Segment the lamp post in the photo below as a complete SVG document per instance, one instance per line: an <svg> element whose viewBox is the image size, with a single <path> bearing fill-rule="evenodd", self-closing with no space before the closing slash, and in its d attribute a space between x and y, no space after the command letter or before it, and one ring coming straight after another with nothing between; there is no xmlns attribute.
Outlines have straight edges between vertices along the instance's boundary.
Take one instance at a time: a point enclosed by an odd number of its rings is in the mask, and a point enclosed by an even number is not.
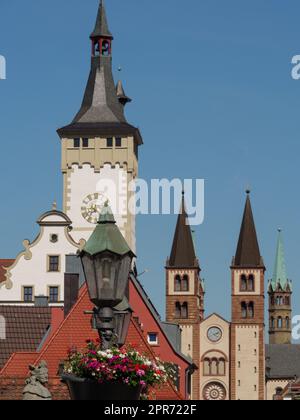
<svg viewBox="0 0 300 420"><path fill-rule="evenodd" d="M80 256L86 280L89 294L91 302L95 305L93 319L95 326L99 333L101 340L101 346L104 351L116 345L120 345L124 344L126 338L131 316L131 312L130 307L125 295L128 287L129 277L132 261L135 256L131 250L116 224L114 217L108 203L105 203L99 218L97 226L81 252Z"/></svg>

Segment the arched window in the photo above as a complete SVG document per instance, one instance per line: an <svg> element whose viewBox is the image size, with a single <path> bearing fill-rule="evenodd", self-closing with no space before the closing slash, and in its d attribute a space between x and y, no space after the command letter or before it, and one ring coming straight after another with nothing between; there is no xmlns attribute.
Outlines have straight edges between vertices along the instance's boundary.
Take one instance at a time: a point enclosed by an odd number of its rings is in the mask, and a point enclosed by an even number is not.
<svg viewBox="0 0 300 420"><path fill-rule="evenodd" d="M205 359L204 362L203 366L203 370L204 376L209 376L210 374L210 359Z"/></svg>
<svg viewBox="0 0 300 420"><path fill-rule="evenodd" d="M182 292L188 292L189 290L189 277L186 275L184 275L182 281Z"/></svg>
<svg viewBox="0 0 300 420"><path fill-rule="evenodd" d="M254 313L254 303L252 302L250 302L248 306L248 317L252 319L253 319L255 314Z"/></svg>
<svg viewBox="0 0 300 420"><path fill-rule="evenodd" d="M180 292L181 290L181 278L178 274L175 278L175 287L174 285L175 292Z"/></svg>
<svg viewBox="0 0 300 420"><path fill-rule="evenodd" d="M290 305L290 298L287 296L285 299L285 305L288 306Z"/></svg>
<svg viewBox="0 0 300 420"><path fill-rule="evenodd" d="M245 319L247 318L247 304L244 302L242 302L241 306L242 318Z"/></svg>
<svg viewBox="0 0 300 420"><path fill-rule="evenodd" d="M211 364L211 376L218 376L218 360L216 359L212 359Z"/></svg>
<svg viewBox="0 0 300 420"><path fill-rule="evenodd" d="M276 304L279 306L282 306L283 304L283 297L282 296L278 296L276 300Z"/></svg>
<svg viewBox="0 0 300 420"><path fill-rule="evenodd" d="M283 322L282 317L279 317L277 323L278 328L281 329L283 328Z"/></svg>
<svg viewBox="0 0 300 420"><path fill-rule="evenodd" d="M181 317L181 304L178 302L176 302L175 307L175 317L176 319L180 319Z"/></svg>
<svg viewBox="0 0 300 420"><path fill-rule="evenodd" d="M226 372L226 364L225 359L221 358L219 361L218 372L219 370L219 376L225 376Z"/></svg>
<svg viewBox="0 0 300 420"><path fill-rule="evenodd" d="M270 328L273 329L275 328L275 321L274 317L271 317L270 324Z"/></svg>
<svg viewBox="0 0 300 420"><path fill-rule="evenodd" d="M4 317L2 316L0 316L0 340L6 340L6 321Z"/></svg>
<svg viewBox="0 0 300 420"><path fill-rule="evenodd" d="M184 303L183 304L181 308L181 315L182 319L188 319L189 316L188 311L188 303L186 302Z"/></svg>
<svg viewBox="0 0 300 420"><path fill-rule="evenodd" d="M250 275L248 279L248 291L253 292L255 289L254 284L255 286L255 280L253 275Z"/></svg>
<svg viewBox="0 0 300 420"><path fill-rule="evenodd" d="M103 40L102 43L102 55L105 56L109 56L111 51L109 50L111 49L110 42L107 40Z"/></svg>
<svg viewBox="0 0 300 420"><path fill-rule="evenodd" d="M247 291L247 277L244 275L242 275L241 278L241 283L240 287L241 291Z"/></svg>
<svg viewBox="0 0 300 420"><path fill-rule="evenodd" d="M290 321L289 317L286 317L286 329L290 329Z"/></svg>

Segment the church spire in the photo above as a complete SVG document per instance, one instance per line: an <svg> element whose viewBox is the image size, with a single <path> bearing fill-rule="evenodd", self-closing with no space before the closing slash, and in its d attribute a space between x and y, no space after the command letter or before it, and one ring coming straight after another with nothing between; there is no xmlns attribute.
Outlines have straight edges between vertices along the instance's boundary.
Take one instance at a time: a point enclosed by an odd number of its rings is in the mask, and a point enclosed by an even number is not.
<svg viewBox="0 0 300 420"><path fill-rule="evenodd" d="M233 266L238 267L248 268L257 267L262 267L264 264L260 252L252 209L250 198L250 191L247 191L247 196L243 219L241 227L239 239L236 253Z"/></svg>
<svg viewBox="0 0 300 420"><path fill-rule="evenodd" d="M94 30L90 36L91 39L101 37L113 39L113 37L109 29L106 15L105 4L104 0L100 0L100 2L97 16Z"/></svg>
<svg viewBox="0 0 300 420"><path fill-rule="evenodd" d="M291 288L291 285L287 275L285 257L283 238L282 231L280 228L278 231L279 232L278 237L276 256L273 277L271 283L271 285L274 291L279 287L283 290L287 290L287 287Z"/></svg>
<svg viewBox="0 0 300 420"><path fill-rule="evenodd" d="M106 138L111 137L134 137L136 148L143 143L142 137L139 129L129 124L126 119L124 112L125 104L131 100L124 94L124 89L117 91L113 76L112 67L112 47L113 37L109 29L105 9L104 1L100 0L95 27L90 37L92 46L91 55L91 69L80 109L70 124L57 130L58 134L61 138L73 138L80 137L85 138L102 137Z"/></svg>
<svg viewBox="0 0 300 420"><path fill-rule="evenodd" d="M185 268L191 268L200 267L197 259L195 250L193 237L192 233L191 228L188 222L188 216L186 212L184 193L183 192L182 198L182 202L181 211L178 217L177 224L172 247L171 256L168 262L168 267Z"/></svg>

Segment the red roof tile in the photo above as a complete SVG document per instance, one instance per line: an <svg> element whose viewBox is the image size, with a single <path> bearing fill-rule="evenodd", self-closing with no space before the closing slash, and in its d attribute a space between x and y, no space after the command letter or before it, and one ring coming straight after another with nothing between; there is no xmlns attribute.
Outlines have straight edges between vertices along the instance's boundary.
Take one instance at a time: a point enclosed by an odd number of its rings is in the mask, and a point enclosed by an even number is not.
<svg viewBox="0 0 300 420"><path fill-rule="evenodd" d="M32 363L33 364L36 359L37 352L30 352L28 353L14 353L7 362L0 373L5 372L5 376L7 377L11 376L24 378L28 375L29 367Z"/></svg>
<svg viewBox="0 0 300 420"><path fill-rule="evenodd" d="M93 306L90 301L86 287L83 287L78 300L71 311L51 338L44 346L41 352L35 355L37 356L33 364L37 365L42 359L47 362L49 370L49 377L53 379L57 378L60 363L66 359L68 351L71 347L76 347L80 349L85 347L87 338L96 339L99 335L91 328L90 315L86 315L85 312L92 310ZM140 351L148 354L153 360L156 356L148 343L141 330L134 320L132 319L127 339L127 343L132 345ZM0 379L9 376L13 376L14 372L25 372L28 368L28 359L21 355L15 359L11 358L10 362L6 364L5 370L1 371ZM172 383L168 382L161 390L155 390L152 398L168 400L177 400L181 398Z"/></svg>

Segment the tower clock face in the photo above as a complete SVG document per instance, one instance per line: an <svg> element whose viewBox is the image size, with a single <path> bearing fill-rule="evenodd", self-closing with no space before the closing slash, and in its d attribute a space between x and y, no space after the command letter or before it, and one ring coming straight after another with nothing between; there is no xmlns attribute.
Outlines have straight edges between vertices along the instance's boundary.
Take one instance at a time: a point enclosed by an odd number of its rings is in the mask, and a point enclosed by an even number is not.
<svg viewBox="0 0 300 420"><path fill-rule="evenodd" d="M106 200L103 194L99 193L95 193L87 196L83 201L81 209L81 213L84 219L88 222L92 224L97 224L101 210Z"/></svg>
<svg viewBox="0 0 300 420"><path fill-rule="evenodd" d="M215 343L219 342L222 338L222 332L220 328L216 327L213 327L208 330L208 335L207 333L208 338L211 342Z"/></svg>

